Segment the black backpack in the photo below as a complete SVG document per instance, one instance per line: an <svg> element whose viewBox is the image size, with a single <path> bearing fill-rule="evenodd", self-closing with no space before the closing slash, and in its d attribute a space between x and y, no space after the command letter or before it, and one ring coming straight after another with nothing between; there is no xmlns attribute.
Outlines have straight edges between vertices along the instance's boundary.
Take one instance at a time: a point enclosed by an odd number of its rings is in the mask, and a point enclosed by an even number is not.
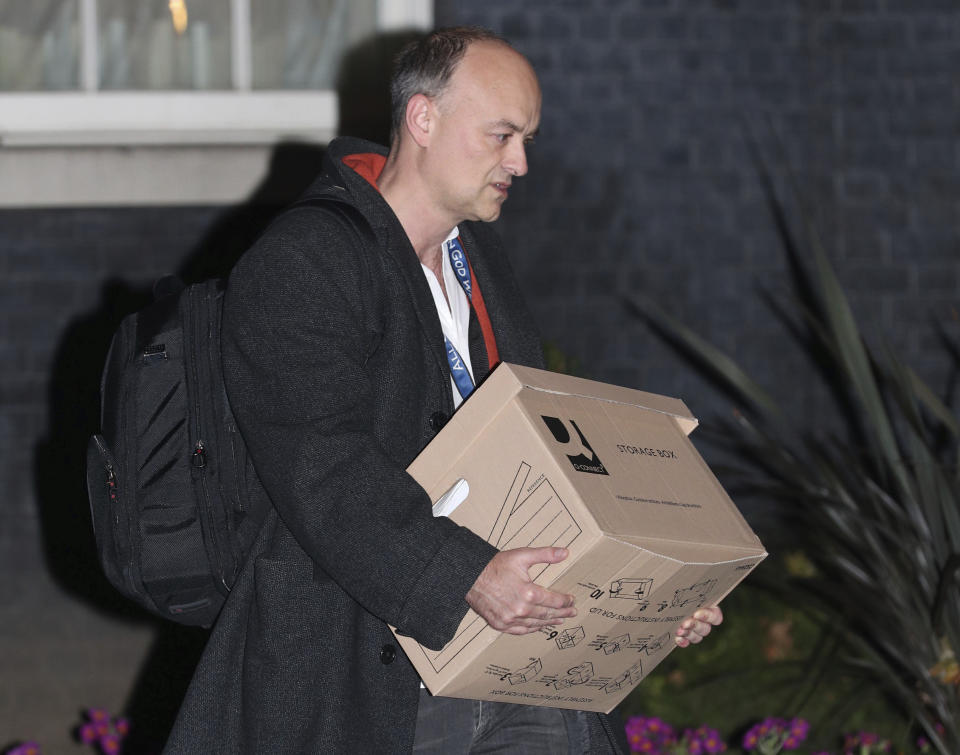
<svg viewBox="0 0 960 755"><path fill-rule="evenodd" d="M185 287L175 279L166 278L155 287L155 302L125 318L113 337L101 380L101 433L91 436L87 453L87 487L99 559L109 582L127 597L157 615L188 625L210 626L216 618L255 539L270 504L249 458L226 397L220 357L220 329L224 281L211 280ZM375 243L372 231L360 212L334 195L298 202L341 211L364 243Z"/></svg>

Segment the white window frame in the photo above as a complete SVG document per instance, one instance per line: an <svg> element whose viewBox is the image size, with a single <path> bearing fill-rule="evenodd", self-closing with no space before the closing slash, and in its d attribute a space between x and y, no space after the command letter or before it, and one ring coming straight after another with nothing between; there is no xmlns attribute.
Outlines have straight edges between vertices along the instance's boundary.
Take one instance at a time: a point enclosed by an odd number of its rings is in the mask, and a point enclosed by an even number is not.
<svg viewBox="0 0 960 755"><path fill-rule="evenodd" d="M326 143L335 134L339 113L335 91L253 91L249 0L231 0L232 91L103 91L99 89L96 0L80 0L80 91L14 93L0 94L0 148L13 147L151 146L213 144L267 145L290 139ZM380 31L430 27L434 21L432 0L378 0L376 28Z"/></svg>

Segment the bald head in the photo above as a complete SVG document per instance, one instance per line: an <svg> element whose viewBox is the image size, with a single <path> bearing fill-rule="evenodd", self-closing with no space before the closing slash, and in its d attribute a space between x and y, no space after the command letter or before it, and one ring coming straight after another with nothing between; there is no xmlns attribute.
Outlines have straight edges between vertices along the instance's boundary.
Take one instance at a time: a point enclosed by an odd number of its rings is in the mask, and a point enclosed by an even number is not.
<svg viewBox="0 0 960 755"><path fill-rule="evenodd" d="M391 141L395 140L401 132L408 103L413 95L421 94L433 99L439 98L446 90L455 71L464 58L469 47L477 43L495 43L501 52L510 52L519 56L506 40L490 31L479 27L455 27L437 30L405 46L396 59L391 85Z"/></svg>
<svg viewBox="0 0 960 755"><path fill-rule="evenodd" d="M532 118L538 122L532 125L535 131L538 124L541 95L538 81L535 72L525 57L508 45L498 40L482 40L471 43L465 51L441 93L433 98L440 112L448 113L464 105L475 106L489 113L491 117L504 117L511 112L524 114L524 124L510 120L511 131L522 131L531 124Z"/></svg>

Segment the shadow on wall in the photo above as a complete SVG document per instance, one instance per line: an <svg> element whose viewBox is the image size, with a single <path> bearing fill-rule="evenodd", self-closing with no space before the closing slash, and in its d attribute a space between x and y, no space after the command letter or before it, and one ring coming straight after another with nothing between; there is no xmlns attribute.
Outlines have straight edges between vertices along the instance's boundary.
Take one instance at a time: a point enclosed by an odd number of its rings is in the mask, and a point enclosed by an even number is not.
<svg viewBox="0 0 960 755"><path fill-rule="evenodd" d="M89 436L99 429L99 383L110 340L123 317L152 301L152 292L113 277L102 283L100 303L94 311L75 318L64 331L54 357L48 392L49 420L46 436L35 446L34 480L46 567L54 579L68 594L120 622L152 626L155 639L133 685L124 713L135 723L124 750L132 755L160 752L206 638L206 631L154 618L121 596L107 581L99 565L87 499L85 475L85 451ZM175 273L188 282L225 274L284 202L293 199L315 176L323 150L301 145L279 145L274 153L266 179L248 201L210 216L215 218ZM189 212L210 213L207 208L163 208L176 227L176 217ZM115 213L140 213L139 208L122 208Z"/></svg>
<svg viewBox="0 0 960 755"><path fill-rule="evenodd" d="M94 311L76 317L67 327L55 352L48 396L49 423L45 437L37 443L34 456L34 479L46 566L56 583L72 596L121 622L152 626L156 637L132 687L124 712L135 724L123 750L130 755L160 752L207 637L207 631L158 620L127 601L109 585L98 563L86 491L85 458L88 437L99 429L99 380L112 335L124 316L145 306L152 298L151 291L110 276L102 284L100 302ZM244 203L213 213L214 220L175 272L187 283L224 276L283 206L289 204L318 176L324 149L301 143L286 143L276 146L265 179ZM389 132L389 70L397 50L417 33L406 32L369 38L346 54L338 81L342 117L339 132L387 143ZM206 211L210 208L166 208L171 213ZM138 212L138 208L122 208L115 213Z"/></svg>
<svg viewBox="0 0 960 755"><path fill-rule="evenodd" d="M337 80L337 89L340 106L340 120L338 133L366 139L385 145L389 145L390 127L390 98L389 81L394 59L404 45L420 37L422 33L415 31L401 31L375 36L361 42L346 53Z"/></svg>

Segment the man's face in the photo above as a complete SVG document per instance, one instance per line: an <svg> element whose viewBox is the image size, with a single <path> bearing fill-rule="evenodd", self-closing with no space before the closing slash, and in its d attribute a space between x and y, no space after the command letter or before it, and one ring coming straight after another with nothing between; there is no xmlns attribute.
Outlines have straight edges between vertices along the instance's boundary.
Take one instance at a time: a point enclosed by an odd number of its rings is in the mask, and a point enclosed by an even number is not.
<svg viewBox="0 0 960 755"><path fill-rule="evenodd" d="M447 89L434 103L437 115L436 124L426 156L426 165L431 181L434 199L444 211L449 213L454 224L463 220L493 221L498 217L514 177L527 173L526 147L539 128L541 96L535 73L525 59L510 48L496 42L478 42L471 44L452 76Z"/></svg>

